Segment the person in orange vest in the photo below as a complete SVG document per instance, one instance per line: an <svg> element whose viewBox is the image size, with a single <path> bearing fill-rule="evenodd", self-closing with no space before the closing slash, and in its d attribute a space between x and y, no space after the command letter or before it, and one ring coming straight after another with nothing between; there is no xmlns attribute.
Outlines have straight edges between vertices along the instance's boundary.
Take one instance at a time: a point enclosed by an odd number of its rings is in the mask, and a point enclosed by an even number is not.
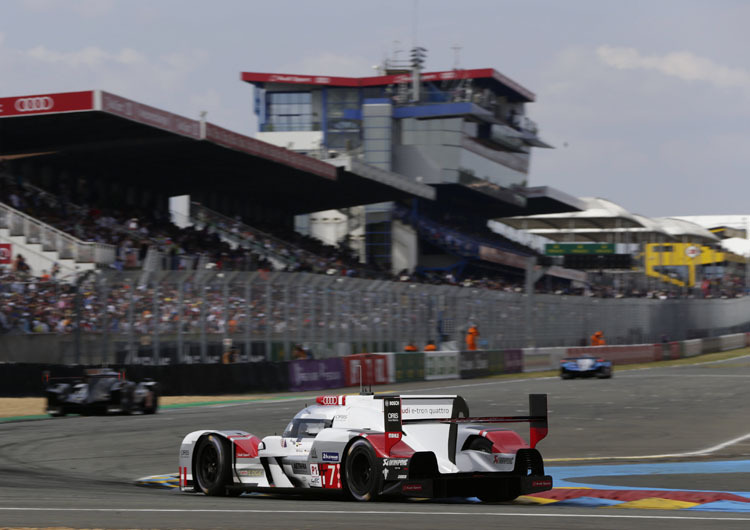
<svg viewBox="0 0 750 530"><path fill-rule="evenodd" d="M591 337L591 345L594 346L602 346L606 344L602 331L596 331Z"/></svg>
<svg viewBox="0 0 750 530"><path fill-rule="evenodd" d="M414 343L412 342L414 341L411 341L404 347L404 351L407 352L414 352L418 351L418 349Z"/></svg>
<svg viewBox="0 0 750 530"><path fill-rule="evenodd" d="M437 348L433 340L429 340L427 344L424 348L423 351L427 352L428 351L435 351L438 349Z"/></svg>
<svg viewBox="0 0 750 530"><path fill-rule="evenodd" d="M469 328L467 332L465 340L466 342L467 350L472 351L477 350L477 338L480 334L477 327L473 323Z"/></svg>

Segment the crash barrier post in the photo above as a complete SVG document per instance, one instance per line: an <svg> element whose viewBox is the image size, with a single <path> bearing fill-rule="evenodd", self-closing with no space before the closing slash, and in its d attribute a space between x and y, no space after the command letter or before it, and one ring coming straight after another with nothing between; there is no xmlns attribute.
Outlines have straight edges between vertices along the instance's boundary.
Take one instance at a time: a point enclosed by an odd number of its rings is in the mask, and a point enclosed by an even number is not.
<svg viewBox="0 0 750 530"><path fill-rule="evenodd" d="M379 385L388 383L388 367L389 357L384 355L364 353L342 357L345 383L347 387L359 386L360 382L364 385Z"/></svg>
<svg viewBox="0 0 750 530"><path fill-rule="evenodd" d="M458 366L459 353L455 351L433 351L424 353L424 380L459 379L459 364Z"/></svg>
<svg viewBox="0 0 750 530"><path fill-rule="evenodd" d="M689 340L681 341L683 352L684 357L691 357L699 355L703 352L702 339L693 339Z"/></svg>
<svg viewBox="0 0 750 530"><path fill-rule="evenodd" d="M739 349L745 347L745 333L736 333L738 334L723 335L719 337L720 341L720 351L726 351L735 349Z"/></svg>
<svg viewBox="0 0 750 530"><path fill-rule="evenodd" d="M288 390L293 391L320 390L330 388L339 388L345 386L344 371L342 359L341 357L318 360L297 360L288 362L289 382Z"/></svg>

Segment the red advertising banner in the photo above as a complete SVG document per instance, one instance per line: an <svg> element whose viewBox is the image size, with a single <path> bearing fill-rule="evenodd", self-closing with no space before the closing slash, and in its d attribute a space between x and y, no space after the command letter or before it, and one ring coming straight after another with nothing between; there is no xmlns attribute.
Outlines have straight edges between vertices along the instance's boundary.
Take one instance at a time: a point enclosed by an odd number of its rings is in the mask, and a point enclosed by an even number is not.
<svg viewBox="0 0 750 530"><path fill-rule="evenodd" d="M200 139L200 125L199 121L187 118L102 91L101 96L101 110L122 117L171 132L196 139Z"/></svg>
<svg viewBox="0 0 750 530"><path fill-rule="evenodd" d="M0 244L0 264L12 264L12 245L8 243L6 244Z"/></svg>
<svg viewBox="0 0 750 530"><path fill-rule="evenodd" d="M93 110L93 91L84 91L80 92L74 92L51 94L34 95L0 98L0 118L4 117L67 112Z"/></svg>
<svg viewBox="0 0 750 530"><path fill-rule="evenodd" d="M251 82L280 83L335 86L346 87L371 86L380 86L399 83L407 83L411 81L411 74L400 74L358 78L352 77L339 77L316 75L283 74L250 72L242 72L241 77L242 81ZM510 88L530 101L535 101L534 93L502 74L491 68L478 69L454 70L434 72L425 72L420 75L422 81L444 81L464 79L492 78Z"/></svg>
<svg viewBox="0 0 750 530"><path fill-rule="evenodd" d="M366 354L356 354L343 357L345 382L346 386L358 386L360 382L360 372L362 385L384 384L388 384L388 359L385 355Z"/></svg>
<svg viewBox="0 0 750 530"><path fill-rule="evenodd" d="M337 179L337 172L335 166L307 156L252 138L228 130L209 123L206 126L206 139L229 148L271 160L333 180Z"/></svg>

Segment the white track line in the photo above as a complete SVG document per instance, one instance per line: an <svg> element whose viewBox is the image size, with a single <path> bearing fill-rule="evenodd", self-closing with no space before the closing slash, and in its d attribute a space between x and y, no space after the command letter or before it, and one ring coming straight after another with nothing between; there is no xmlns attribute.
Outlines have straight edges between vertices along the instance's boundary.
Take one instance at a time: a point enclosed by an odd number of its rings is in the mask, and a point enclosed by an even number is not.
<svg viewBox="0 0 750 530"><path fill-rule="evenodd" d="M186 509L176 508L172 509L150 508L61 508L39 507L0 507L0 511L71 512L130 513L215 513L280 514L321 515L325 516L334 515L371 515L428 516L444 516L448 515L459 516L523 517L625 519L699 520L722 521L750 521L750 517L683 516L651 515L591 514L575 514L559 512L552 513L548 511L536 513L526 512L471 512L421 511L395 511L386 509L382 511L370 510L321 510L235 509Z"/></svg>
<svg viewBox="0 0 750 530"><path fill-rule="evenodd" d="M744 441L750 439L750 433L749 433L702 450L680 453L634 456L612 456L569 458L546 458L544 462L563 462L584 461L607 460L629 460L652 459L675 458L680 458L709 455L730 446Z"/></svg>

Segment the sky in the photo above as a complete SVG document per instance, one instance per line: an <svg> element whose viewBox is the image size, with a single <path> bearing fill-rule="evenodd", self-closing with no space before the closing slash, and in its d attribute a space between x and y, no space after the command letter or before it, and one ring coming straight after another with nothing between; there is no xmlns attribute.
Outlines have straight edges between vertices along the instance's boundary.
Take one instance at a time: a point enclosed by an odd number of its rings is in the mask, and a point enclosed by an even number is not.
<svg viewBox="0 0 750 530"><path fill-rule="evenodd" d="M527 114L539 125L541 137L555 149L533 149L529 185L551 186L572 195L603 197L645 216L750 214L748 170L750 163L750 1L736 0L463 0L293 1L213 0L3 0L0 15L0 97L66 91L99 89L192 118L207 110L208 121L248 135L255 134L251 86L239 80L242 71L357 76L374 75L373 67L398 48L407 49L416 43L428 49L427 72L460 68L493 68L534 92L538 99L527 106Z"/></svg>

